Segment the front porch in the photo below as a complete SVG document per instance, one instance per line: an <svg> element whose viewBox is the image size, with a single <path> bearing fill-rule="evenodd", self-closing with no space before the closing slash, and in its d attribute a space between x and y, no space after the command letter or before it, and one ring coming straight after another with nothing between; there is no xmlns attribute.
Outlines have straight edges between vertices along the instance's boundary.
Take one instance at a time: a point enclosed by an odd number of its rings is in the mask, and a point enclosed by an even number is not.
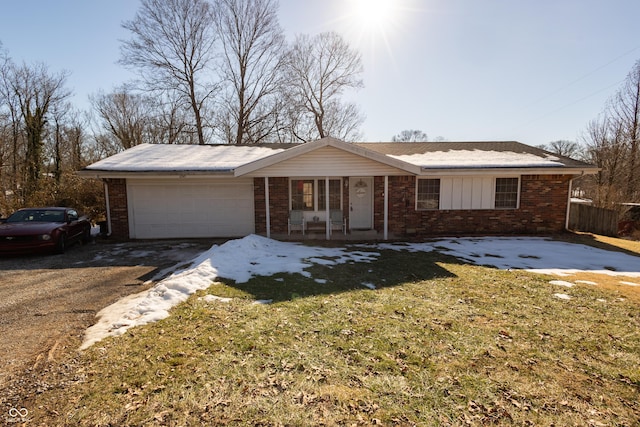
<svg viewBox="0 0 640 427"><path fill-rule="evenodd" d="M334 232L327 238L325 231L310 230L303 235L300 231L289 233L272 233L268 237L266 233L257 233L260 235L282 241L317 241L321 240L338 241L336 242L345 241L355 242L362 241L375 241L384 240L384 235L374 230L352 230L345 234L341 232Z"/></svg>
<svg viewBox="0 0 640 427"><path fill-rule="evenodd" d="M254 178L255 221L257 234L281 240L331 240L342 241L385 240L389 238L387 218L388 214L388 177L359 176L355 177L268 177Z"/></svg>

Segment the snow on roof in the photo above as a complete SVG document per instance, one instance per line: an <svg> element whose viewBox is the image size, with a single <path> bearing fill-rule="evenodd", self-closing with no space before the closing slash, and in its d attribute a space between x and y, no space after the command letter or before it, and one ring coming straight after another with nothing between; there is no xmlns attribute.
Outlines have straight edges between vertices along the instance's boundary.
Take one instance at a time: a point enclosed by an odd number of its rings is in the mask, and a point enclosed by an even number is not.
<svg viewBox="0 0 640 427"><path fill-rule="evenodd" d="M473 150L455 150L428 152L416 154L404 155L388 155L391 157L425 168L481 168L520 167L561 167L565 165L558 157L548 154L541 156L530 153L520 153L508 151L490 151L475 149Z"/></svg>
<svg viewBox="0 0 640 427"><path fill-rule="evenodd" d="M230 171L241 165L269 156L284 150L274 143L273 148L264 146L210 145L181 145L159 144L142 144L87 166L87 170L99 170L129 172L164 171Z"/></svg>
<svg viewBox="0 0 640 427"><path fill-rule="evenodd" d="M403 163L413 168L417 166L426 169L507 168L593 168L593 166L567 157L557 156L543 150L513 141L498 142L430 143L348 143L339 140L337 146L357 146ZM284 144L275 143L254 145L194 145L142 144L97 162L84 169L89 172L107 171L114 172L230 172L256 161L261 160L294 147L299 147L303 144ZM303 145L321 144L322 140L317 140ZM281 161L278 157L273 161Z"/></svg>

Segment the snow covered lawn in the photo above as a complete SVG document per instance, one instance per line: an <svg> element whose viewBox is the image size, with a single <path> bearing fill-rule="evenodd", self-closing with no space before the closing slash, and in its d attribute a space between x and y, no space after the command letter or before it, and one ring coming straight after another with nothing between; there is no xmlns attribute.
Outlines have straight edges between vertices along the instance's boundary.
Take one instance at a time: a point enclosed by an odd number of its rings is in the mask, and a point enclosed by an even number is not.
<svg viewBox="0 0 640 427"><path fill-rule="evenodd" d="M307 269L314 264L329 265L359 262L374 262L380 254L374 251L385 249L428 252L437 251L475 265L489 265L501 269L520 269L538 273L565 275L582 272L624 276L628 278L640 278L640 258L622 253L603 250L588 246L563 242L542 238L454 238L440 239L422 243L385 243L374 245L351 245L341 248L312 247L296 243L276 241L255 235L251 235L241 239L229 241L222 245L215 245L192 261L189 267L175 272L149 290L123 299L99 312L97 323L87 330L82 350L108 336L120 335L133 326L146 324L169 316L169 310L196 292L208 288L219 276L242 284L255 276L269 276L279 273L296 273L312 278ZM314 278L319 287L323 285L323 277ZM363 283L364 287L375 289L375 284ZM558 293L556 297L567 300L568 295ZM639 286L634 282L627 282L628 286ZM560 286L570 287L572 283L566 282Z"/></svg>

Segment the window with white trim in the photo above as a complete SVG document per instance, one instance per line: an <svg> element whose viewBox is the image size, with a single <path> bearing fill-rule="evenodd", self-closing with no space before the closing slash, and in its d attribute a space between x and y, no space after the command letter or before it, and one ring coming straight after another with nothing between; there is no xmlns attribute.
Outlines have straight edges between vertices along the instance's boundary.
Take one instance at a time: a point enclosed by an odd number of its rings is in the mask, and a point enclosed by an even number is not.
<svg viewBox="0 0 640 427"><path fill-rule="evenodd" d="M495 200L494 207L497 209L513 209L517 208L518 202L519 182L519 178L496 178L495 185Z"/></svg>
<svg viewBox="0 0 640 427"><path fill-rule="evenodd" d="M291 209L295 210L316 211L322 211L326 209L326 183L325 179L290 179ZM329 179L329 205L330 209L341 209L342 204L341 179Z"/></svg>
<svg viewBox="0 0 640 427"><path fill-rule="evenodd" d="M314 210L314 180L291 179L291 210Z"/></svg>
<svg viewBox="0 0 640 427"><path fill-rule="evenodd" d="M440 206L440 179L417 179L417 210L437 210Z"/></svg>
<svg viewBox="0 0 640 427"><path fill-rule="evenodd" d="M329 179L329 209L341 209L341 179ZM318 210L324 210L326 207L326 190L325 186L326 182L324 179L320 179L317 181L318 187Z"/></svg>

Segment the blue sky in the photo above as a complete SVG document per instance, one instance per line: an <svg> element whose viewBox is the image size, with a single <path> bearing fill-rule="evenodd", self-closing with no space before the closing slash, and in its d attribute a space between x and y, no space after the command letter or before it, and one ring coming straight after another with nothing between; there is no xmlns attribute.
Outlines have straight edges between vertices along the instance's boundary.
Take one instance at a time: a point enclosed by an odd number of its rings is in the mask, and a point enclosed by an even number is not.
<svg viewBox="0 0 640 427"><path fill-rule="evenodd" d="M433 138L440 136L452 141L495 140L516 140L533 146L560 139L576 140L590 121L598 116L640 56L640 1L629 0L396 0L377 25L363 23L363 14L352 4L357 0L280 0L280 22L290 41L298 33L314 34L331 29L340 33L363 55L365 88L346 96L358 104L366 117L363 129L365 141L386 141L404 129L420 129ZM6 0L0 3L0 41L13 59L29 63L44 62L52 72L69 70L68 87L74 91L73 103L82 108L88 107L87 96L100 90L108 91L131 78L131 74L118 65L120 40L129 36L120 23L133 18L138 7L136 0L33 0L26 2ZM374 1L369 0L368 11L375 9Z"/></svg>

